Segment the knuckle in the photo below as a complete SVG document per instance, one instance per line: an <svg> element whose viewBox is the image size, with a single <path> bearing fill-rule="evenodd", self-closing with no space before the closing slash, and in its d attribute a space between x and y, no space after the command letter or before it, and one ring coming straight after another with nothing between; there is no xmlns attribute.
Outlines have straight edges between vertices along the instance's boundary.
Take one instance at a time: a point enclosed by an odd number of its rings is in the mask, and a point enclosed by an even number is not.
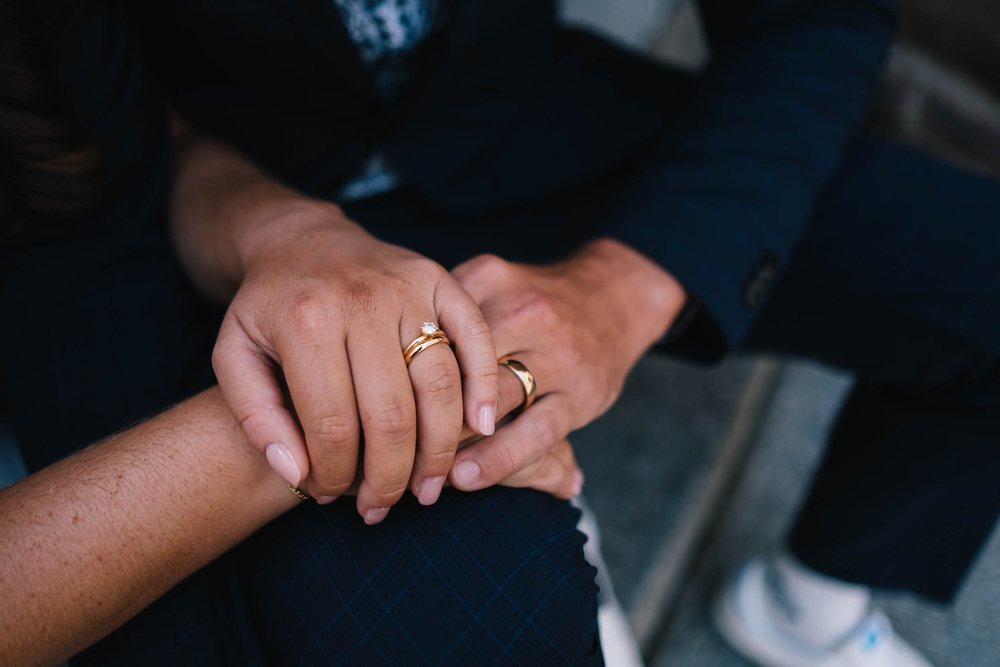
<svg viewBox="0 0 1000 667"><path fill-rule="evenodd" d="M268 423L268 418L271 411L256 405L243 404L234 406L233 413L239 416L238 421L241 431L250 439L252 443L256 443L266 431Z"/></svg>
<svg viewBox="0 0 1000 667"><path fill-rule="evenodd" d="M307 333L316 333L328 328L331 319L331 311L325 300L312 293L298 295L292 298L288 306L289 321L296 330Z"/></svg>
<svg viewBox="0 0 1000 667"><path fill-rule="evenodd" d="M421 276L425 279L431 281L437 281L445 278L449 276L448 271L439 263L428 258L422 257L416 269L416 274Z"/></svg>
<svg viewBox="0 0 1000 667"><path fill-rule="evenodd" d="M492 339L492 332L491 328L482 315L480 311L476 309L473 314L467 317L462 325L462 333L468 337L479 341Z"/></svg>
<svg viewBox="0 0 1000 667"><path fill-rule="evenodd" d="M433 471L446 471L450 468L455 456L456 450L456 446L448 446L443 448L423 449L420 453L421 466ZM456 440L452 445L458 445Z"/></svg>
<svg viewBox="0 0 1000 667"><path fill-rule="evenodd" d="M494 481L504 479L519 471L522 465L519 457L510 444L506 443L502 447L498 447L493 450L491 455L490 462L491 474L486 476Z"/></svg>
<svg viewBox="0 0 1000 667"><path fill-rule="evenodd" d="M535 443L538 449L547 452L559 441L560 437L558 431L557 425L548 419L535 419L526 424L529 431L529 438Z"/></svg>
<svg viewBox="0 0 1000 667"><path fill-rule="evenodd" d="M330 414L312 418L309 422L309 431L320 444L333 446L338 445L349 444L358 438L359 431L356 419L343 415Z"/></svg>
<svg viewBox="0 0 1000 667"><path fill-rule="evenodd" d="M211 360L214 369L218 371L233 363L239 348L236 335L230 324L229 318L227 317L220 329L219 334L212 349Z"/></svg>
<svg viewBox="0 0 1000 667"><path fill-rule="evenodd" d="M479 386L491 387L499 385L499 367L496 361L492 360L490 364L481 368L466 373L464 379L466 383L478 383Z"/></svg>
<svg viewBox="0 0 1000 667"><path fill-rule="evenodd" d="M373 436L392 441L410 441L414 440L416 425L415 415L413 411L398 404L389 404L378 411L368 416L365 421L365 432Z"/></svg>
<svg viewBox="0 0 1000 667"><path fill-rule="evenodd" d="M211 354L211 362L213 369L217 375L222 371L224 371L229 362L230 354L229 350L220 339L220 340L216 342Z"/></svg>
<svg viewBox="0 0 1000 667"><path fill-rule="evenodd" d="M368 488L368 499L371 505L377 507L392 505L400 499L405 491L406 487L406 480L399 481L395 480L385 480L366 480Z"/></svg>
<svg viewBox="0 0 1000 667"><path fill-rule="evenodd" d="M542 292L533 290L524 294L520 302L515 305L513 315L517 320L547 329L555 327L559 321L558 312L555 301L551 296Z"/></svg>
<svg viewBox="0 0 1000 667"><path fill-rule="evenodd" d="M422 392L432 398L439 399L449 399L454 397L460 389L460 379L457 369L446 361L438 361L419 371L420 385Z"/></svg>
<svg viewBox="0 0 1000 667"><path fill-rule="evenodd" d="M461 275L472 279L489 281L496 280L500 280L510 275L512 267L510 263L495 254L482 254L470 260L461 266Z"/></svg>

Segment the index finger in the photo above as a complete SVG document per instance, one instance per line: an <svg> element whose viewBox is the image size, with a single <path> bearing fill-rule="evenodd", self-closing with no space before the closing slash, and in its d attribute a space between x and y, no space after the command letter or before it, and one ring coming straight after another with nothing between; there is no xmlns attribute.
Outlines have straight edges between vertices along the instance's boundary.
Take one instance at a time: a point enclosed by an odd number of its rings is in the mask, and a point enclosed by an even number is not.
<svg viewBox="0 0 1000 667"><path fill-rule="evenodd" d="M493 435L498 409L497 401L498 381L497 355L490 328L473 298L450 277L442 283L436 295L436 306L441 325L451 339L462 377L463 393L463 409L466 423L480 435Z"/></svg>
<svg viewBox="0 0 1000 667"><path fill-rule="evenodd" d="M497 425L501 423L524 403L524 387L514 374L509 372L505 372L498 375ZM464 422L459 439L460 443L459 448L463 448L482 438L479 431Z"/></svg>

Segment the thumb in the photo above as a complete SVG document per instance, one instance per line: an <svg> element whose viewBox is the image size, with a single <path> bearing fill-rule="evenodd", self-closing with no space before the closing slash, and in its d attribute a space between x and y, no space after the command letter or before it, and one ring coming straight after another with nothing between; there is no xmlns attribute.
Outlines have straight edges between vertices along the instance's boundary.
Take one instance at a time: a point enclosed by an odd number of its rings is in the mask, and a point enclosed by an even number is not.
<svg viewBox="0 0 1000 667"><path fill-rule="evenodd" d="M250 444L264 455L274 471L293 487L297 487L309 474L309 460L304 438L279 383L272 360L263 354L238 323L227 317L221 329L213 354L213 366L225 401Z"/></svg>

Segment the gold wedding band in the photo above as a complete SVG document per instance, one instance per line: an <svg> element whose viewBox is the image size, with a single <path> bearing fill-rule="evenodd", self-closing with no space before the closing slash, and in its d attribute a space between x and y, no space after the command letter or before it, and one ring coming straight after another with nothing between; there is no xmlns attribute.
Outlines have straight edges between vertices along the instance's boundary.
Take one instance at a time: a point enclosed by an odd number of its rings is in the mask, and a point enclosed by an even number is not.
<svg viewBox="0 0 1000 667"><path fill-rule="evenodd" d="M504 356L498 360L498 364L506 367L514 373L523 386L525 397L523 402L515 412L520 412L529 408L535 400L537 391L537 387L535 379L530 370L521 362L508 356Z"/></svg>
<svg viewBox="0 0 1000 667"><path fill-rule="evenodd" d="M304 492L300 489L296 487L289 485L288 487L294 495L295 495L301 500L305 501L312 500L312 497Z"/></svg>
<svg viewBox="0 0 1000 667"><path fill-rule="evenodd" d="M416 338L404 349L403 353L404 361L408 367L413 359L421 352L439 343L444 343L451 344L445 333L433 322L422 322L421 335Z"/></svg>

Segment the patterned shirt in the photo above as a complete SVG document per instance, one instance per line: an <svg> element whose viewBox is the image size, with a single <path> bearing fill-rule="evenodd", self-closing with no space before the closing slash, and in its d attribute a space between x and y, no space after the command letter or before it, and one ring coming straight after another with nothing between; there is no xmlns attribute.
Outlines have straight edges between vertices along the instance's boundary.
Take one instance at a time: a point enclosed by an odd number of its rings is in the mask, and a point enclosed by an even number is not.
<svg viewBox="0 0 1000 667"><path fill-rule="evenodd" d="M439 11L439 0L332 0L342 17L348 32L355 44L362 59L372 71L378 89L387 97L394 97L410 75L410 56L433 30L438 19Z"/></svg>

